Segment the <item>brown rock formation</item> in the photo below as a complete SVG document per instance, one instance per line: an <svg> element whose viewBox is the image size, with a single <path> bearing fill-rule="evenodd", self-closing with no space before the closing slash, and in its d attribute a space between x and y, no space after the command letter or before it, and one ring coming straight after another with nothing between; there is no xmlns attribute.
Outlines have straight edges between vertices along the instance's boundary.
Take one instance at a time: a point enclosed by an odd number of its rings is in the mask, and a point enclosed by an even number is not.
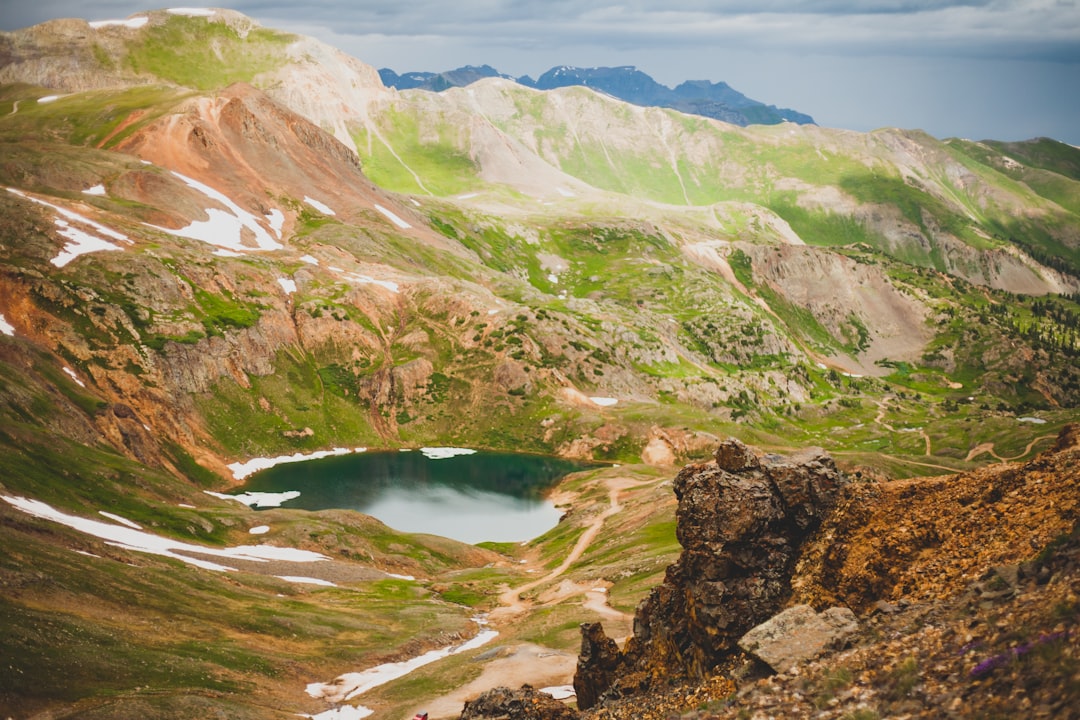
<svg viewBox="0 0 1080 720"><path fill-rule="evenodd" d="M515 720L575 720L579 716L572 709L547 694L537 691L527 684L516 690L510 690L506 688L498 688L485 692L475 699L467 702L460 716L460 720L502 720L508 718Z"/></svg>
<svg viewBox="0 0 1080 720"><path fill-rule="evenodd" d="M744 444L731 438L718 447L715 464L686 466L675 479L674 488L679 501L677 534L684 551L677 562L669 567L664 581L637 609L633 634L624 651L613 656L612 643L596 625L583 625L582 653L574 683L580 708L587 709L602 699L626 696L676 678L702 679L731 653L741 635L775 614L790 594L790 580L801 545L830 509L845 478L822 450L810 449L789 457L770 455L759 458Z"/></svg>

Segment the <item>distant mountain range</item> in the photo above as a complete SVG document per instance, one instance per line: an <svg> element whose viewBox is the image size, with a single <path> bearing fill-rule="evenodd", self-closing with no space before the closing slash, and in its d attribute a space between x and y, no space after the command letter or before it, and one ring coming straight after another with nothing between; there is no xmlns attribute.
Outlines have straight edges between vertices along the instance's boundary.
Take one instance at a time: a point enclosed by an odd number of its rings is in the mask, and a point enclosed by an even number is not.
<svg viewBox="0 0 1080 720"><path fill-rule="evenodd" d="M585 86L636 105L672 108L683 112L712 118L741 126L787 122L814 124L812 116L787 108L780 108L749 98L723 82L713 83L705 80L685 81L673 89L655 81L652 77L633 66L586 68L559 66L544 72L536 81L527 75L516 78L498 71L489 65L469 66L443 72L411 72L400 75L387 67L378 71L384 85L401 90L418 89L439 92L455 87L463 87L486 78L499 77L511 80L525 86L543 90L572 86Z"/></svg>

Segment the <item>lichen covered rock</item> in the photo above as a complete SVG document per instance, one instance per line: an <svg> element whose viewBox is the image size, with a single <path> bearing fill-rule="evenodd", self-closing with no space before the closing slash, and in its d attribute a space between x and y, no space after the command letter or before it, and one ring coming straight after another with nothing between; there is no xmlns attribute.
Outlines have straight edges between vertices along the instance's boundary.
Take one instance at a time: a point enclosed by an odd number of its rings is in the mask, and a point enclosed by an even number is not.
<svg viewBox="0 0 1080 720"><path fill-rule="evenodd" d="M777 613L790 594L790 580L802 543L836 502L837 491L847 481L821 449L805 450L791 456L758 455L738 440L728 439L716 450L715 463L685 467L675 479L674 490L678 499L677 538L684 549L678 561L668 568L665 579L639 606L635 617L634 633L615 660L607 649L612 642L594 625L583 626L583 652L575 679L579 707L588 708L602 699L632 694L677 678L703 679L733 652L740 636Z"/></svg>

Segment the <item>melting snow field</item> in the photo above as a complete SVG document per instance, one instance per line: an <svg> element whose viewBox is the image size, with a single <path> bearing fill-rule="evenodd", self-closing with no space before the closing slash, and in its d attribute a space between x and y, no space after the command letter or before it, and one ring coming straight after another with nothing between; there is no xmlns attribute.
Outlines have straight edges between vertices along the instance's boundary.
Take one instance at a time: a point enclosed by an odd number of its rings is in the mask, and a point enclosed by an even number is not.
<svg viewBox="0 0 1080 720"><path fill-rule="evenodd" d="M236 480L241 480L258 471L281 464L298 462L332 456L349 454L355 452L365 452L366 448L357 448L352 449L344 448L335 448L331 450L317 451L306 454L298 452L292 455L268 458L262 457L254 458L244 462L237 462L228 465ZM239 496L226 496L234 499Z"/></svg>
<svg viewBox="0 0 1080 720"><path fill-rule="evenodd" d="M538 691L550 695L557 700L564 700L570 698L575 697L576 693L572 685L564 685L562 686L554 686L542 688Z"/></svg>
<svg viewBox="0 0 1080 720"><path fill-rule="evenodd" d="M211 17L217 14L215 10L208 8L193 8L180 7L176 8L171 8L167 9L168 14L181 15L193 17Z"/></svg>
<svg viewBox="0 0 1080 720"><path fill-rule="evenodd" d="M264 492L245 492L238 495L232 495L208 491L203 491L207 494L221 499L237 501L249 507L263 508L268 507L280 507L283 503L300 496L300 491L288 491L276 493Z"/></svg>
<svg viewBox="0 0 1080 720"><path fill-rule="evenodd" d="M475 454L477 451L472 449L448 447L424 447L419 450L427 458L433 460L446 459L458 456Z"/></svg>
<svg viewBox="0 0 1080 720"><path fill-rule="evenodd" d="M122 20L114 20L94 21L88 23L90 27L96 30L104 27L119 26L135 29L143 27L150 19L146 16L141 16Z"/></svg>
<svg viewBox="0 0 1080 720"><path fill-rule="evenodd" d="M99 184L92 187L82 191L84 195L85 194L95 196L106 196L106 190L103 184Z"/></svg>
<svg viewBox="0 0 1080 720"><path fill-rule="evenodd" d="M85 384L70 367L64 366L62 369L64 373L68 375L73 381L81 387L86 387Z"/></svg>
<svg viewBox="0 0 1080 720"><path fill-rule="evenodd" d="M297 290L297 286L294 280L287 278L279 278L277 281L286 293L287 294L294 294Z"/></svg>
<svg viewBox="0 0 1080 720"><path fill-rule="evenodd" d="M8 192L35 203L52 209L63 217L54 218L59 234L69 240L62 250L51 262L58 267L63 267L81 255L97 251L115 251L124 249L98 235L131 244L131 240L125 235L64 208L34 197L14 188L8 187ZM73 226L72 222L94 230L97 235Z"/></svg>
<svg viewBox="0 0 1080 720"><path fill-rule="evenodd" d="M375 203L374 208L389 219L400 228L405 229L410 229L412 226L391 211Z"/></svg>
<svg viewBox="0 0 1080 720"><path fill-rule="evenodd" d="M152 225L149 226L175 236L197 240L229 250L240 251L256 249L261 250L278 250L284 247L265 230L255 216L243 209L222 193L202 183L172 170L173 175L195 190L226 207L228 211L217 208L204 209L209 218L205 221L195 221L186 227L174 230ZM254 236L256 248L243 244L243 232L247 228Z"/></svg>
<svg viewBox="0 0 1080 720"><path fill-rule="evenodd" d="M334 216L337 214L332 209L325 204L308 196L305 196L303 201L325 215Z"/></svg>
<svg viewBox="0 0 1080 720"><path fill-rule="evenodd" d="M496 630L484 629L468 641L459 645L433 650L406 661L383 664L360 672L343 674L330 683L312 683L307 686L307 693L314 698L322 698L332 703L338 703L350 700L374 688L404 676L419 668L453 655L483 646L499 635ZM488 623L482 618L473 618L482 627ZM368 713L359 717L365 717L372 712L368 709ZM312 717L323 718L323 714Z"/></svg>
<svg viewBox="0 0 1080 720"><path fill-rule="evenodd" d="M99 511L99 514L109 519L136 530L142 530L142 527L132 521L117 515L104 511Z"/></svg>
<svg viewBox="0 0 1080 720"><path fill-rule="evenodd" d="M0 314L0 333L10 336L14 336L15 332L14 328L6 319L3 314Z"/></svg>
<svg viewBox="0 0 1080 720"><path fill-rule="evenodd" d="M279 579L300 584L307 584L330 587L338 587L335 583L321 579L301 576L274 576Z"/></svg>
<svg viewBox="0 0 1080 720"><path fill-rule="evenodd" d="M43 502L22 497L0 496L5 501L17 509L32 516L58 523L101 539L110 545L129 550L177 559L196 567L217 571L235 571L236 568L180 554L185 553L251 562L264 562L270 560L303 563L330 560L327 556L309 551L265 545L218 548L197 545L159 536L125 525L108 523L67 514L55 509ZM128 525L135 525L125 520Z"/></svg>
<svg viewBox="0 0 1080 720"><path fill-rule="evenodd" d="M260 525L249 529L249 534L260 535L268 533L270 529L270 527L266 525Z"/></svg>
<svg viewBox="0 0 1080 720"><path fill-rule="evenodd" d="M613 406L617 404L618 400L617 398L605 397L589 397L590 400L597 405L604 407Z"/></svg>
<svg viewBox="0 0 1080 720"><path fill-rule="evenodd" d="M355 273L344 273L344 279L360 284L373 284L382 287L394 293L399 293L399 285L392 281L378 280L369 276Z"/></svg>

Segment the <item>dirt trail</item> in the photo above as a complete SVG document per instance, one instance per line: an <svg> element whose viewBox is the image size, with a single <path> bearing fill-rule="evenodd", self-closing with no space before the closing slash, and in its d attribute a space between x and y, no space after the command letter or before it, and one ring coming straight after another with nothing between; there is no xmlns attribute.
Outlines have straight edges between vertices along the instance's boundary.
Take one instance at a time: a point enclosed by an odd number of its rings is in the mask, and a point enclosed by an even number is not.
<svg viewBox="0 0 1080 720"><path fill-rule="evenodd" d="M888 423L884 422L884 416L887 411L889 402L895 399L895 396L890 394L885 396L877 402L878 410L873 422L892 432L906 432L903 430L896 430L894 426ZM929 457L933 455L931 438L924 428L918 428L918 433L923 440L925 447L924 454ZM931 466L934 467L943 467L941 466Z"/></svg>
<svg viewBox="0 0 1080 720"><path fill-rule="evenodd" d="M521 596L528 591L557 580L583 555L601 531L606 520L623 509L618 497L621 491L650 483L634 482L627 478L607 478L609 506L592 520L560 565L542 577L503 591L498 598L501 606L488 613L488 620L495 626L510 624L536 606L559 603L570 597L583 596L583 607L611 620L629 622L633 617L608 605L607 589L602 582L583 584L567 579L543 592L535 601L523 600ZM486 661L481 675L470 683L429 701L422 710L436 720L457 718L465 701L488 689L499 686L516 687L526 683L539 687L568 684L574 673L577 659L575 654L546 648L529 643L515 643L490 651L495 655Z"/></svg>
<svg viewBox="0 0 1080 720"><path fill-rule="evenodd" d="M1025 457L1031 453L1035 445L1046 440L1056 439L1057 435L1044 435L1036 438L1031 441L1020 454L1010 457L1005 457L998 455L995 451L995 444L991 442L983 443L971 449L965 459L965 461L971 461L980 455L985 453L989 454L996 459L1002 462L1009 462L1019 460Z"/></svg>
<svg viewBox="0 0 1080 720"><path fill-rule="evenodd" d="M492 611L488 616L492 622L503 621L517 616L527 611L532 604L521 598L521 595L539 586L549 583L559 577L575 563L589 547L603 527L604 521L622 509L618 499L620 490L636 485L625 478L613 478L606 481L610 506L594 518L560 565L546 575L523 585L507 589L499 595L500 607Z"/></svg>

